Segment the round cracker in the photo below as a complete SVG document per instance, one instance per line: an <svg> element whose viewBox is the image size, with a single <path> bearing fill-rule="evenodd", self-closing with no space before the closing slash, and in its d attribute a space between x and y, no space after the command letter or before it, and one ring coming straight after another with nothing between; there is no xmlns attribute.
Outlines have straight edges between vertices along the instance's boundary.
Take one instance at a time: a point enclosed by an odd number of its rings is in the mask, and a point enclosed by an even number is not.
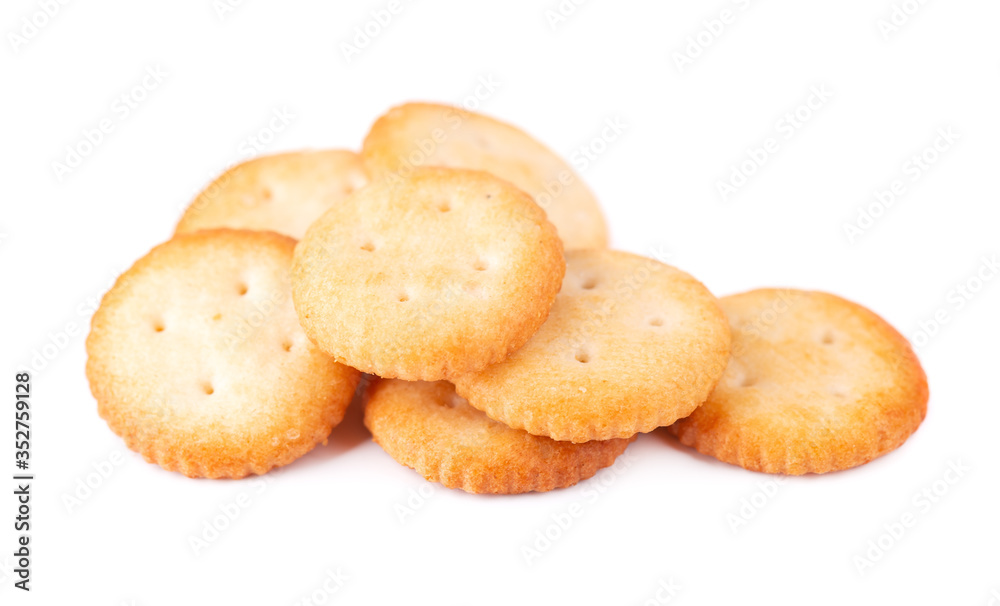
<svg viewBox="0 0 1000 606"><path fill-rule="evenodd" d="M487 171L509 181L535 198L555 226L567 249L602 248L607 246L608 236L604 218L596 198L579 175L555 153L526 133L513 126L483 115L449 106L424 103L408 103L392 109L375 122L364 142L362 153L367 167L374 178L403 178L418 166L443 166Z"/></svg>
<svg viewBox="0 0 1000 606"><path fill-rule="evenodd" d="M906 339L876 314L859 305L828 293L791 290L762 289L723 298L720 302L729 319L733 335L733 356L723 378L706 403L671 428L681 442L717 459L755 471L785 474L823 473L858 466L899 447L925 418L928 390L925 373Z"/></svg>
<svg viewBox="0 0 1000 606"><path fill-rule="evenodd" d="M299 327L290 296L290 265L295 241L271 232L211 230L180 236L156 247L120 276L95 313L87 343L87 375L101 415L130 448L142 454L146 460L191 477L238 478L289 463L327 439L331 429L341 421L359 379L359 372L335 362L316 348Z"/></svg>
<svg viewBox="0 0 1000 606"><path fill-rule="evenodd" d="M328 211L310 228L296 250L293 268L293 297L303 328L321 349L347 365L379 376L415 380L437 380L482 368L507 357L533 334L546 318L559 287L565 268L561 243L543 211L528 196L505 181L483 172L425 167L399 183L375 182Z"/></svg>
<svg viewBox="0 0 1000 606"><path fill-rule="evenodd" d="M203 190L188 207L176 227L177 234L212 228L226 228L274 231L300 240L310 224L329 208L367 184L368 179L360 155L346 150L326 150L285 153L260 157L235 166L225 172Z"/></svg>
<svg viewBox="0 0 1000 606"><path fill-rule="evenodd" d="M515 494L536 491L540 492L573 485L596 474L600 469L611 466L632 439L618 439L577 444L556 441L511 428L493 420L456 394L452 385L444 381L432 383L391 380L375 380L366 393L365 422L377 443L399 463L414 469L428 480L472 493Z"/></svg>
<svg viewBox="0 0 1000 606"><path fill-rule="evenodd" d="M626 437L670 424L688 414L704 401L724 371L730 344L729 328L714 296L689 274L657 261L616 250L569 251L565 280L547 321L531 340L509 358L482 371L455 378L458 393L496 420L531 433L574 442Z"/></svg>

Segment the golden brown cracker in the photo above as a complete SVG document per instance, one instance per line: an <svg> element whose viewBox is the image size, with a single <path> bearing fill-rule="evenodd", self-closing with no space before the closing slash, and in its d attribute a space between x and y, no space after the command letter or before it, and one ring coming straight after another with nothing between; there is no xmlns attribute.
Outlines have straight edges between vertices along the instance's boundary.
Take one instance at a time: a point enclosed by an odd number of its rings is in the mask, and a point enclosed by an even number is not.
<svg viewBox="0 0 1000 606"><path fill-rule="evenodd" d="M575 442L627 437L663 426L689 414L704 401L725 369L730 340L728 325L713 295L692 276L658 261L623 252L606 250L568 251L565 280L547 321L527 343L503 362L454 379L459 393L494 419L537 435Z"/></svg>
<svg viewBox="0 0 1000 606"><path fill-rule="evenodd" d="M87 374L100 414L114 431L147 460L191 477L238 478L287 464L323 442L343 417L360 375L319 351L300 329L290 296L290 267L295 241L271 232L208 230L180 236L156 247L123 274L102 301L93 318L87 342Z"/></svg>
<svg viewBox="0 0 1000 606"><path fill-rule="evenodd" d="M226 228L276 231L300 240L309 225L325 211L367 183L367 173L358 154L345 150L324 150L293 152L259 157L239 164L226 171L204 189L187 208L175 231L179 234L205 229Z"/></svg>
<svg viewBox="0 0 1000 606"><path fill-rule="evenodd" d="M373 178L393 179L407 176L414 168L422 166L443 166L487 171L512 183L535 198L555 226L567 249L607 247L608 236L603 214L595 197L580 176L556 154L522 130L484 115L445 105L425 103L408 103L392 109L376 121L365 140L362 154Z"/></svg>
<svg viewBox="0 0 1000 606"><path fill-rule="evenodd" d="M733 332L733 356L721 381L705 404L671 427L682 443L725 462L756 471L785 474L823 473L858 466L899 447L918 427L927 413L928 389L925 373L906 339L875 313L857 304L827 293L793 290L762 289L720 299Z"/></svg>
<svg viewBox="0 0 1000 606"><path fill-rule="evenodd" d="M365 423L377 443L398 462L414 469L428 480L472 493L513 494L535 491L539 492L570 486L595 474L602 468L611 466L632 439L618 439L572 444L529 434L494 421L459 397L451 384L443 381L433 383L375 379L368 389L365 410Z"/></svg>
<svg viewBox="0 0 1000 606"><path fill-rule="evenodd" d="M347 365L381 376L414 380L436 380L476 370L503 359L520 346L543 324L558 290L565 268L561 243L543 211L528 196L505 181L482 172L427 167L398 183L375 182L328 211L311 227L296 250L293 272L293 297L303 328L321 349Z"/></svg>

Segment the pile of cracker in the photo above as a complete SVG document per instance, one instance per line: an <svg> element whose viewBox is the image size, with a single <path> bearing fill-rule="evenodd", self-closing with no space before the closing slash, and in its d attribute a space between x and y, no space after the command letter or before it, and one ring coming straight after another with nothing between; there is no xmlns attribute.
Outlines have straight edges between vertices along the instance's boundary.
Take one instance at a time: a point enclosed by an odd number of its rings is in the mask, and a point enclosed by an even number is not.
<svg viewBox="0 0 1000 606"><path fill-rule="evenodd" d="M638 435L666 426L686 446L745 469L778 474L822 473L861 465L900 446L924 419L928 395L926 376L906 339L872 311L831 294L790 289L763 289L718 299L694 277L659 260L609 249L605 221L593 193L565 161L529 135L509 124L456 107L412 102L392 109L373 124L360 154L344 150L304 151L257 158L229 169L192 201L170 241L155 247L121 276L96 311L87 343L87 375L102 419L147 461L191 477L238 478L288 464L328 439L361 385L364 421L376 442L392 457L433 482L475 493L522 493L571 486L610 465Z"/></svg>

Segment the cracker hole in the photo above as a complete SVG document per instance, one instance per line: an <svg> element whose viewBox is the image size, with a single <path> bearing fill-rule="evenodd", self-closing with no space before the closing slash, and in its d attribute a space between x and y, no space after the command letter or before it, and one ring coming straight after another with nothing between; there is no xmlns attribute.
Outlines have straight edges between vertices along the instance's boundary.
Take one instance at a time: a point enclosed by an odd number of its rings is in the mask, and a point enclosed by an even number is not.
<svg viewBox="0 0 1000 606"><path fill-rule="evenodd" d="M214 393L214 389L213 385L209 382L205 382L202 386L203 391L207 395L211 395Z"/></svg>
<svg viewBox="0 0 1000 606"><path fill-rule="evenodd" d="M237 291L240 296L246 295L248 291L248 287L246 283L239 283L237 287Z"/></svg>
<svg viewBox="0 0 1000 606"><path fill-rule="evenodd" d="M403 293L398 296L398 301L401 302L405 302L409 301L410 297L407 293Z"/></svg>
<svg viewBox="0 0 1000 606"><path fill-rule="evenodd" d="M367 242L360 247L360 248L365 251L372 252L376 249L375 248L374 244L370 242Z"/></svg>
<svg viewBox="0 0 1000 606"><path fill-rule="evenodd" d="M153 327L155 332L159 333L164 331L165 327L163 323L159 321L155 321Z"/></svg>
<svg viewBox="0 0 1000 606"><path fill-rule="evenodd" d="M486 271L488 268L488 263L484 260L480 259L475 262L473 266L474 270L479 271Z"/></svg>
<svg viewBox="0 0 1000 606"><path fill-rule="evenodd" d="M260 199L264 202L270 201L273 197L273 193L271 189L266 187L261 190Z"/></svg>
<svg viewBox="0 0 1000 606"><path fill-rule="evenodd" d="M575 358L579 363L583 363L585 364L590 362L590 355L586 352L581 351L576 353Z"/></svg>
<svg viewBox="0 0 1000 606"><path fill-rule="evenodd" d="M835 341L833 333L828 331L823 336L821 340L822 344L827 345L832 345Z"/></svg>
<svg viewBox="0 0 1000 606"><path fill-rule="evenodd" d="M442 201L437 205L437 209L439 212L446 213L451 211L452 209L450 202L446 201Z"/></svg>
<svg viewBox="0 0 1000 606"><path fill-rule="evenodd" d="M664 323L662 318L660 318L656 317L649 320L649 325L654 327L658 327L663 326Z"/></svg>
<svg viewBox="0 0 1000 606"><path fill-rule="evenodd" d="M586 278L580 286L585 290L592 290L597 286L597 282L596 278Z"/></svg>
<svg viewBox="0 0 1000 606"><path fill-rule="evenodd" d="M285 340L282 344L282 349L286 352L290 352L292 348L293 344L290 340Z"/></svg>
<svg viewBox="0 0 1000 606"><path fill-rule="evenodd" d="M757 383L757 379L753 377L749 376L745 376L740 383L740 387L745 387L743 388L755 386Z"/></svg>
<svg viewBox="0 0 1000 606"><path fill-rule="evenodd" d="M213 321L220 321L222 318L222 314L220 313L216 313L212 318Z"/></svg>

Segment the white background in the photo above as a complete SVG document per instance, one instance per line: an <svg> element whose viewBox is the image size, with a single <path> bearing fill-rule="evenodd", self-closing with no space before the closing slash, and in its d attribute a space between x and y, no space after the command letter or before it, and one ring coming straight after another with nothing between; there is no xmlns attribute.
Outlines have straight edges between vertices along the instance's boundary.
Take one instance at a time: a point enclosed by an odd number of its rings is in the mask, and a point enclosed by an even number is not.
<svg viewBox="0 0 1000 606"><path fill-rule="evenodd" d="M22 45L10 39L40 9L33 0L5 1L0 16L3 141L0 147L0 315L5 389L13 394L13 372L54 339L56 355L34 374L33 592L25 597L7 573L13 548L13 484L0 477L0 602L119 604L229 603L288 604L322 590L324 576L339 569L348 579L328 603L508 604L513 602L631 604L655 600L659 584L672 582L680 588L670 603L900 603L985 605L1000 596L1000 458L997 454L1000 277L976 282L984 255L1000 253L997 189L1000 64L997 2L928 0L893 31L878 27L895 10L891 0L656 2L590 0L554 27L546 16L552 2L411 1L349 62L341 45L389 2L248 1L220 17L212 2L70 2ZM84 377L84 331L91 309L119 272L168 236L192 195L244 151L275 110L286 108L295 118L263 151L359 146L371 122L392 105L413 99L461 103L483 78L499 84L476 105L527 130L568 158L585 145L603 151L582 171L606 209L616 247L646 254L661 251L720 295L773 284L827 290L868 305L917 342L932 390L928 419L903 448L859 469L788 480L763 502L768 477L720 463L682 448L663 429L641 437L629 450L629 466L573 488L540 495L483 498L431 485L381 452L361 425L356 406L329 443L265 481L195 481L164 471L129 452L98 416ZM208 549L195 556L188 539L243 492L251 503ZM779 149L726 201L716 184L771 137ZM114 128L79 166L59 181L52 166L106 117ZM843 228L897 179L906 192L852 243ZM871 567L859 573L857 558L907 511L917 520ZM522 551L576 502L584 512L529 566ZM916 181L904 165L931 144L942 127L960 136ZM167 75L125 118L115 101L158 65ZM125 461L70 512L64 501L109 456ZM677 59L725 8L732 11L718 36L682 70ZM832 94L790 136L779 120L809 100L812 86ZM396 512L416 490L434 490L401 522ZM598 143L606 119L628 125L616 141ZM13 420L0 422L3 459L12 458ZM971 468L952 485L942 484L949 461ZM744 499L760 504L734 533ZM936 488L942 494L929 508L913 495ZM979 292L965 300L953 289L970 281ZM936 330L928 323L937 314L948 321Z"/></svg>

